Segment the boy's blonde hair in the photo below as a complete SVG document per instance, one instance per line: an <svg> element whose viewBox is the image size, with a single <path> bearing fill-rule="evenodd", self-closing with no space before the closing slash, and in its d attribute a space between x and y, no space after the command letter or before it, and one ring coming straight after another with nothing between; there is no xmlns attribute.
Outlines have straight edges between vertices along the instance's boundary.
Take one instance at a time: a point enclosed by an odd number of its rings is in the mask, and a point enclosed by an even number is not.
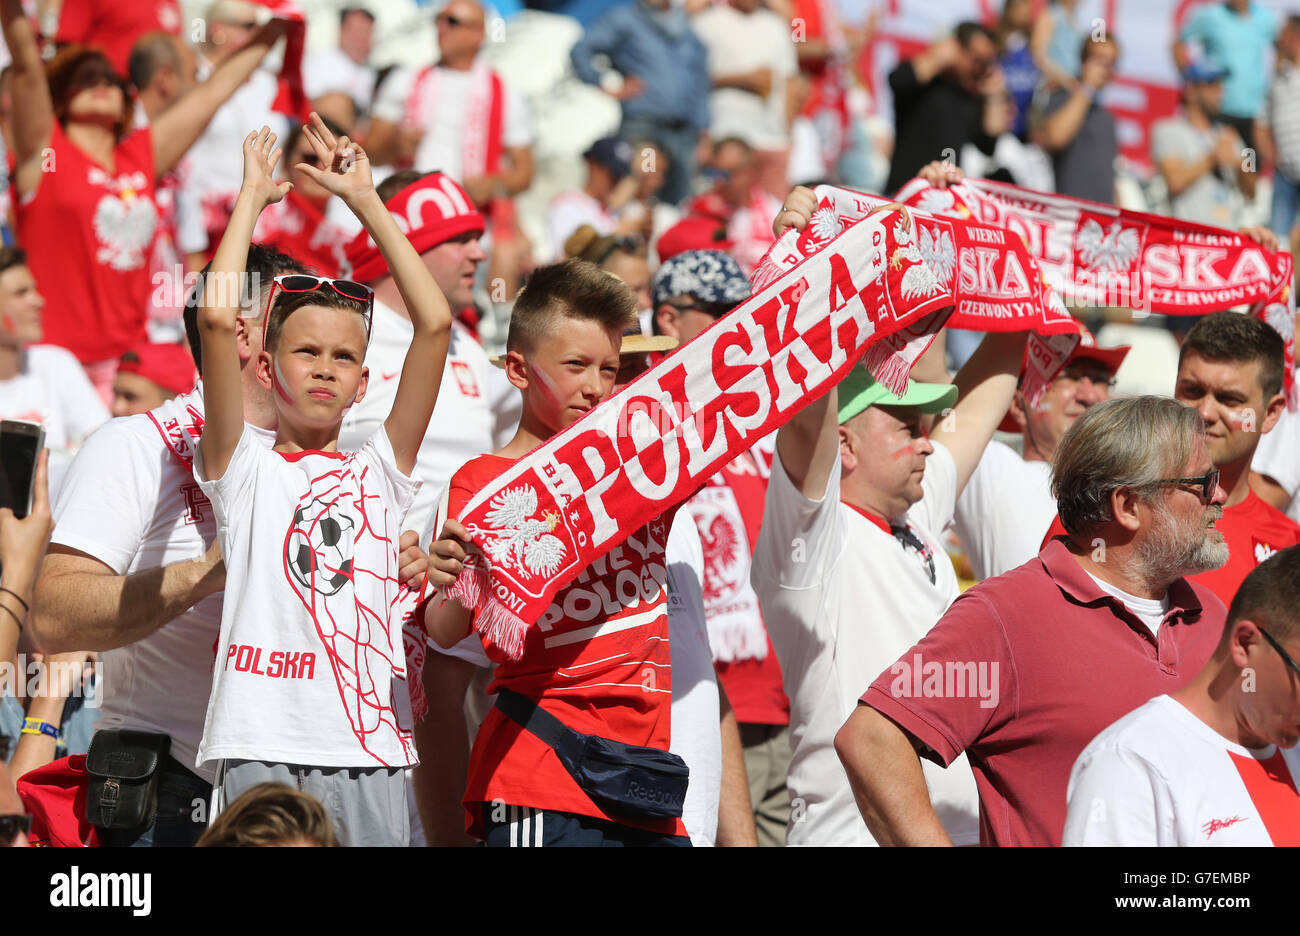
<svg viewBox="0 0 1300 936"><path fill-rule="evenodd" d="M540 342L560 329L565 319L594 321L611 332L621 334L637 326L638 303L635 294L623 281L587 261L574 258L535 269L516 299L512 313L507 341L507 350L530 354L537 348Z"/></svg>

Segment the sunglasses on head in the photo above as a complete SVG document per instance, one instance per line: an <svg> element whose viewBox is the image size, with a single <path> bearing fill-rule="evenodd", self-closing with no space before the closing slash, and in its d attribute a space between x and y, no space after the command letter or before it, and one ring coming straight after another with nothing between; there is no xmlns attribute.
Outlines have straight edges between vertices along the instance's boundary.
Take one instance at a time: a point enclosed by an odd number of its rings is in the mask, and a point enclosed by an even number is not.
<svg viewBox="0 0 1300 936"><path fill-rule="evenodd" d="M28 835L32 824L32 816L23 814L0 815L0 845L6 845L16 840L19 834Z"/></svg>
<svg viewBox="0 0 1300 936"><path fill-rule="evenodd" d="M366 333L369 337L372 324L374 292L370 287L354 281L303 274L287 274L274 277L272 288L268 297L267 316L273 306L276 290L289 294L308 293L328 287L339 295L351 300L365 303L364 320ZM265 330L262 338L265 343Z"/></svg>

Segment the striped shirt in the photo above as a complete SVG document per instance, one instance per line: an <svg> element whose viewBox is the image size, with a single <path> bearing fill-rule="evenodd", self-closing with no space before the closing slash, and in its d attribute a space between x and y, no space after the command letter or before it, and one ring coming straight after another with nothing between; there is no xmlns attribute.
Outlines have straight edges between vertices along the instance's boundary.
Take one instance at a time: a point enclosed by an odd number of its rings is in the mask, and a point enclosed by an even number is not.
<svg viewBox="0 0 1300 936"><path fill-rule="evenodd" d="M1260 116L1261 121L1271 129L1277 148L1276 165L1291 180L1300 180L1300 67L1282 65L1269 90L1264 109Z"/></svg>

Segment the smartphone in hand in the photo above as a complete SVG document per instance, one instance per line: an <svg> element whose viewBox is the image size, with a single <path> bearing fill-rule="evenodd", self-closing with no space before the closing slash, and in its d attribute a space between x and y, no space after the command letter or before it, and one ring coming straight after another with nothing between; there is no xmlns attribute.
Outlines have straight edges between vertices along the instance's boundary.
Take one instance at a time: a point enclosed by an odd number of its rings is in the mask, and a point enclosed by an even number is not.
<svg viewBox="0 0 1300 936"><path fill-rule="evenodd" d="M26 517L30 511L32 503L36 463L40 452L44 446L44 428L40 424L21 420L0 420L0 507L9 507L19 519Z"/></svg>

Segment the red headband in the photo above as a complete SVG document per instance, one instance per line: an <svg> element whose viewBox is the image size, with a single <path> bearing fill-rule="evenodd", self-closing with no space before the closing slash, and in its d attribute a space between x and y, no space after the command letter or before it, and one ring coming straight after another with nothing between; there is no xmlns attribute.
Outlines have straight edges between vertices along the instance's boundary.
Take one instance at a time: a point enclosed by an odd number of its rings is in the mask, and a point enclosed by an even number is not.
<svg viewBox="0 0 1300 936"><path fill-rule="evenodd" d="M469 232L483 233L486 221L465 191L450 177L440 172L434 172L409 185L387 201L386 206L417 252L422 253L437 245ZM362 229L347 247L347 260L352 269L351 278L362 283L370 283L389 272L380 252L367 232Z"/></svg>

